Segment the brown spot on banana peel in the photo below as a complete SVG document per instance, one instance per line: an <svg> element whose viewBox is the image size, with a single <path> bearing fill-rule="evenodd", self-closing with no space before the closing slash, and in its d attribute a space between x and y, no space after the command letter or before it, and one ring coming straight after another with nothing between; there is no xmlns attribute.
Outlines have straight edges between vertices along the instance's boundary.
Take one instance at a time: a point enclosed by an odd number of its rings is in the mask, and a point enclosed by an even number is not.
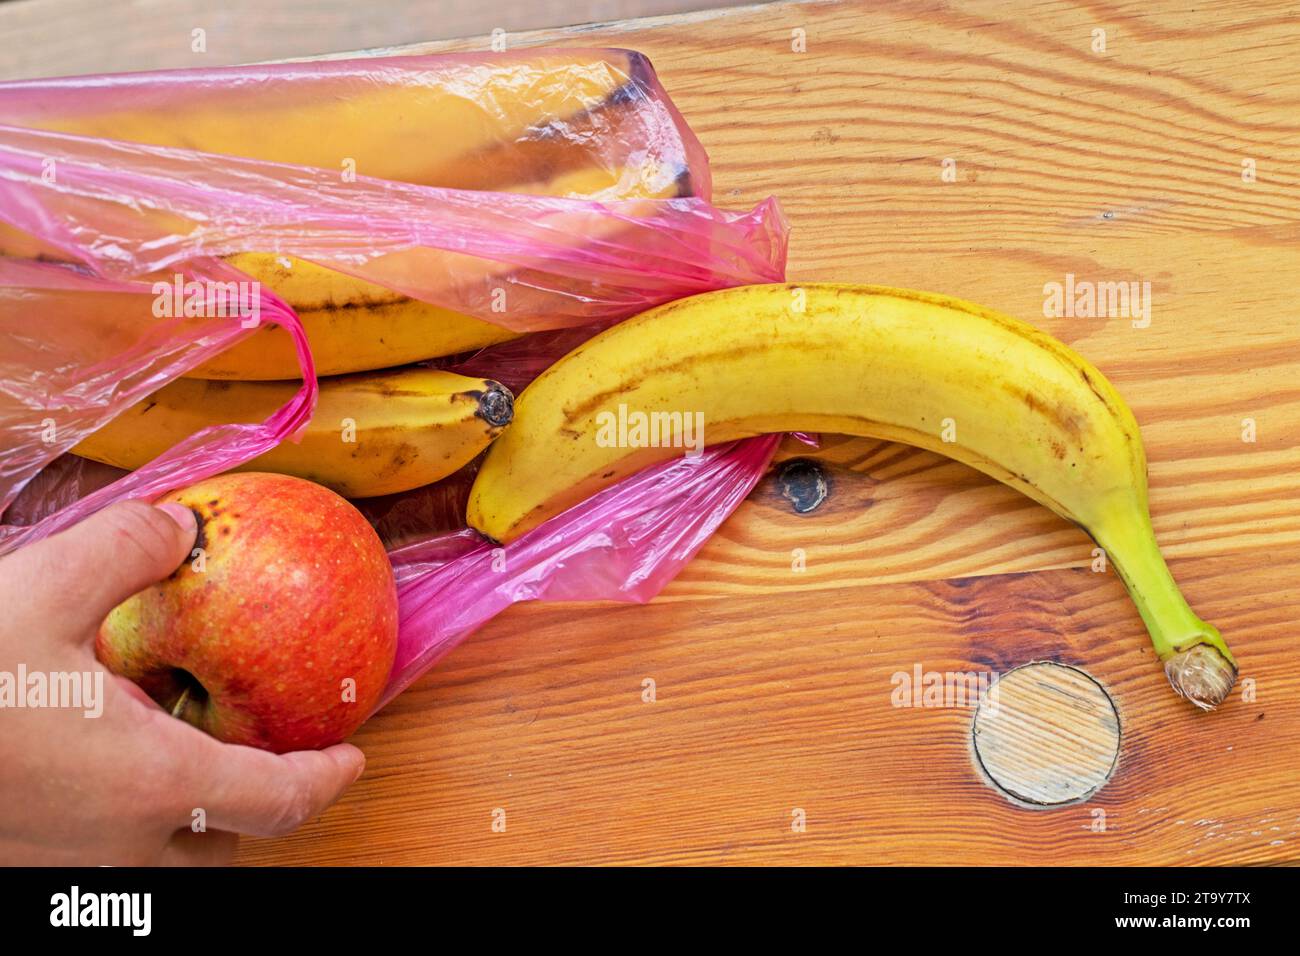
<svg viewBox="0 0 1300 956"><path fill-rule="evenodd" d="M936 305L985 319L1014 334L1033 343L1047 352L1068 368L1075 370L1096 396L1114 417L1122 419L1122 414L1093 379L1081 356L1062 342L1033 326L992 310L967 302L917 290L901 289L892 289L888 292L877 293L891 297ZM852 288L836 289L836 296L852 293ZM810 287L787 283L786 288L790 290Z"/></svg>
<svg viewBox="0 0 1300 956"><path fill-rule="evenodd" d="M402 429L390 428L374 431L366 440L355 443L350 453L350 459L361 461L371 460L370 476L373 481L387 480L421 457L420 449L412 443L400 440L394 441L389 440L402 434ZM321 482L332 487L338 487L340 482Z"/></svg>
<svg viewBox="0 0 1300 956"><path fill-rule="evenodd" d="M353 298L343 302L338 302L331 300L322 300L294 305L301 319L305 320L334 313L345 313L360 310L383 309L394 309L408 306L418 301L409 296L393 292L389 295L374 294L367 291L359 298ZM274 288L275 283L267 283Z"/></svg>
<svg viewBox="0 0 1300 956"><path fill-rule="evenodd" d="M1119 410L1114 406L1109 398L1093 379L1085 365L1076 365L1080 375L1085 383L1102 404L1106 407L1113 417L1120 418L1122 417Z"/></svg>
<svg viewBox="0 0 1300 956"><path fill-rule="evenodd" d="M640 388L642 383L653 378L716 362L724 362L732 357L751 356L757 351L764 351L779 347L783 353L812 350L796 342L770 341L754 347L749 345L710 352L695 352L688 356L666 363L646 365L617 386L603 391L589 397L576 406L566 406L563 410L566 422L560 429L567 432L571 429L565 426L584 425L591 414L604 406L608 400L617 397L625 398Z"/></svg>
<svg viewBox="0 0 1300 956"><path fill-rule="evenodd" d="M1033 326L966 302L914 290L892 289L877 295L935 305L982 318L1041 348L1064 366L1078 374L1112 417L1126 424L1123 415L1093 379L1081 357L1067 346ZM572 425L603 405L608 399L635 391L642 382L654 376L668 374L712 361L723 361L735 355L752 354L755 348L762 349L780 348L784 351L801 348L800 343L777 338L754 345L710 352L697 353L668 363L647 365L616 388L606 390L564 410L566 424ZM1047 411L1063 429L1076 436L1082 433L1082 425L1076 417L1059 410ZM692 304L692 297L677 300L652 310L656 320ZM787 283L783 287L790 292L815 286ZM834 290L836 297L856 293L854 288L839 288ZM1036 401L1028 391L1023 391L1027 403ZM581 352L579 348L568 358L574 358ZM1008 390L1015 389L1008 383Z"/></svg>
<svg viewBox="0 0 1300 956"><path fill-rule="evenodd" d="M841 419L860 422L862 427L844 432L862 437L871 437L900 442L929 450L950 458L952 447L919 430L884 424L868 417L842 414ZM953 458L1006 484L1066 519L1084 528L1059 502L1044 493L1024 475L1011 473L995 462L964 450L969 454L963 459ZM606 465L606 471L597 476L594 472L577 483L571 491L581 488L594 480L611 484L657 462L674 456L674 449L659 449L653 456L646 453L654 449L642 449ZM554 501L539 502L518 518L503 534L503 540L509 541L602 489L596 488L585 495L578 493L575 499L557 510L553 509ZM735 422L713 422L714 435L723 434L719 442L760 434L754 430L738 428ZM561 427L560 431L576 439L584 437L585 433L579 429Z"/></svg>
<svg viewBox="0 0 1300 956"><path fill-rule="evenodd" d="M362 391L387 397L406 397L420 399L429 398L429 392L419 388L404 387L401 383L407 381L407 370L397 369L384 372L364 371L329 377L330 381L341 391L345 385L358 385ZM452 394L452 400L464 396L473 396L476 400L480 392L473 390ZM484 386L489 386L494 383L483 381ZM229 381L221 384L230 385Z"/></svg>
<svg viewBox="0 0 1300 956"><path fill-rule="evenodd" d="M309 302L295 300L294 307L300 318L306 318L309 314L339 312L383 306L400 305L416 301L404 294L372 283L365 290L357 290L361 296L340 302L332 299L320 299ZM229 265L257 278L264 284L274 288L281 287L288 281L295 278L295 270L282 265L277 258L259 260L256 269L241 268L237 256L227 256L226 261Z"/></svg>
<svg viewBox="0 0 1300 956"><path fill-rule="evenodd" d="M1013 397L1022 400L1031 413L1040 415L1050 420L1058 430L1069 434L1075 443L1082 444L1083 435L1088 420L1076 410L1063 403L1052 404L1042 400L1031 391L1020 387L1010 382L1003 382L1001 387ZM1053 451L1057 458L1065 459L1065 446L1053 440Z"/></svg>

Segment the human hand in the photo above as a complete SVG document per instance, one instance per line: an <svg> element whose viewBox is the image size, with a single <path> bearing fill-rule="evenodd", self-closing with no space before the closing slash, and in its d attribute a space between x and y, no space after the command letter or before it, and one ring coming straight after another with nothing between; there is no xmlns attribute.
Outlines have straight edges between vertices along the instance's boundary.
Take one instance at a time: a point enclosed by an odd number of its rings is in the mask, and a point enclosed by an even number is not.
<svg viewBox="0 0 1300 956"><path fill-rule="evenodd" d="M364 757L356 747L342 743L322 750L276 755L256 749L222 743L162 710L133 683L105 671L94 656L94 636L105 615L125 598L172 573L189 555L197 536L194 515L185 508L130 502L111 506L74 527L0 558L0 821L0 863L15 865L171 865L224 863L231 859L239 833L270 836L288 833L329 807L364 769ZM17 706L13 693L27 701L32 674L79 682L85 695L77 707ZM29 675L27 685L16 687L21 668Z"/></svg>

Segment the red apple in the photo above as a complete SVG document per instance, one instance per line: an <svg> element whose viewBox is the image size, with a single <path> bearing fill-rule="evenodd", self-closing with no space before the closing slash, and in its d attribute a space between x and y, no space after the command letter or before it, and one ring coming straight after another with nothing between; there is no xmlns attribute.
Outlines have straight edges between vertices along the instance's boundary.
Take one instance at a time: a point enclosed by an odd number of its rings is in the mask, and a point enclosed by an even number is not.
<svg viewBox="0 0 1300 956"><path fill-rule="evenodd" d="M186 504L198 517L197 555L163 581L135 595L114 609L102 624L96 642L96 655L109 669L138 683L161 706L219 739L278 752L325 747L349 736L375 708L390 674L396 652L398 612L392 568L377 534L352 505L325 487L297 478L272 474L252 473L218 476L158 500Z"/></svg>

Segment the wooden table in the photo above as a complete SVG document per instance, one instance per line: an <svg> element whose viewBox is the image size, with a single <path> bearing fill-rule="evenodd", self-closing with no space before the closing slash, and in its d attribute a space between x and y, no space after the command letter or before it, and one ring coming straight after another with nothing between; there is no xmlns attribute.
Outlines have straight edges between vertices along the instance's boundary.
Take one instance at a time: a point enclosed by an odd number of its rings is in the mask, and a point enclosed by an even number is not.
<svg viewBox="0 0 1300 956"><path fill-rule="evenodd" d="M1231 641L1254 700L1237 691L1219 712L1204 715L1173 696L1117 578L1090 570L1092 542L1049 512L963 466L899 445L827 436L819 456L831 465L832 496L812 514L796 515L770 476L661 598L647 606L538 605L514 607L482 630L357 735L370 767L338 807L287 840L246 840L239 859L254 864L756 864L1220 864L1300 861L1300 674L1288 647L1300 612L1300 315L1294 292L1300 234L1300 29L1286 4L1169 2L1142 5L953 3L783 4L514 37L515 44L624 45L645 51L713 157L717 203L739 209L776 193L793 223L789 276L933 288L1029 319L1076 347L1103 369L1132 404L1147 442L1155 528L1192 605ZM896 671L1005 671L1034 659L1072 664L1095 678L1115 702L1122 741L1113 777L1091 800L1054 809L1026 809L993 787L975 766L971 707L899 708L890 703ZM1139 329L1127 318L1043 318L1044 285L1076 280L1151 282L1151 324ZM791 570L794 549L804 549L806 570Z"/></svg>

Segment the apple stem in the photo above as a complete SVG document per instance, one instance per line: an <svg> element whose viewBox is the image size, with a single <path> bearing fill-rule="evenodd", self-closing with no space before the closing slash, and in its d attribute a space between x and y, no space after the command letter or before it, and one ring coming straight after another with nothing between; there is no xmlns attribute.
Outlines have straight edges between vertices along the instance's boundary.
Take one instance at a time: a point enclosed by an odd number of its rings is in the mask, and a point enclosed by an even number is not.
<svg viewBox="0 0 1300 956"><path fill-rule="evenodd" d="M182 693L171 710L171 715L178 718L182 715L190 699L190 689L188 686L183 689Z"/></svg>

